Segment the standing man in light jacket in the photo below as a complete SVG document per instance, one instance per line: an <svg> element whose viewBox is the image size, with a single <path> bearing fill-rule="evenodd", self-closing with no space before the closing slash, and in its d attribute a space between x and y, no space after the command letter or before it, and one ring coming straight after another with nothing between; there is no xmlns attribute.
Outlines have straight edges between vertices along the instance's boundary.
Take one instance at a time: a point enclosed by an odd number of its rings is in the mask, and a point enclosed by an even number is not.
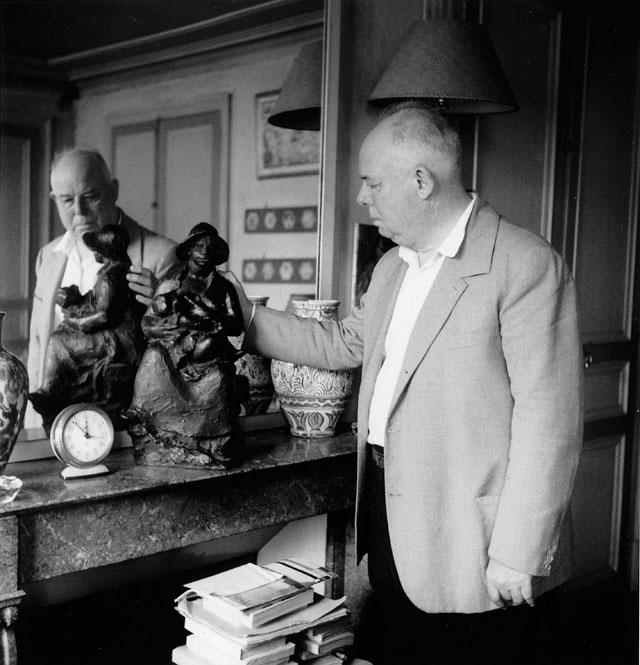
<svg viewBox="0 0 640 665"><path fill-rule="evenodd" d="M366 138L360 152L361 187L357 201L367 207L373 224L398 245L380 259L361 303L341 322L318 322L251 305L233 274L226 273L239 292L246 323L245 349L273 358L334 369L363 367L358 408L358 468L356 526L358 560L366 553L374 600L367 614L373 627L355 655L379 664L526 662L521 653L534 650L535 598L569 577L571 531L569 505L582 442L582 366L574 279L565 263L544 239L507 221L486 203L465 191L461 179L459 137L439 114L409 103L392 108Z"/></svg>
<svg viewBox="0 0 640 665"><path fill-rule="evenodd" d="M51 241L40 250L36 263L36 283L30 325L28 368L31 393L40 388L47 344L50 336L62 320L61 310L55 303L58 287L77 284L83 294L93 287L101 265L95 261L93 253L82 241L83 234L96 231L106 224L123 224L131 240L127 251L132 263L128 278L130 287L141 305L148 304L158 283L176 262L174 242L145 228L130 218L116 206L118 195L118 181L112 178L104 159L97 151L74 148L63 152L55 158L51 170L51 198L55 202L65 233Z"/></svg>

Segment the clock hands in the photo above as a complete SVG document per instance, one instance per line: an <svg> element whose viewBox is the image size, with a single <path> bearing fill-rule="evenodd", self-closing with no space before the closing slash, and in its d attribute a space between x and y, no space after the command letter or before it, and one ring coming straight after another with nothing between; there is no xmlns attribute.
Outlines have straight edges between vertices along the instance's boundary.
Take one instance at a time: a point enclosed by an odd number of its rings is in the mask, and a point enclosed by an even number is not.
<svg viewBox="0 0 640 665"><path fill-rule="evenodd" d="M80 427L75 421L71 421L71 422L75 427L81 431L86 439L92 438L88 431L88 424L85 420L85 424L84 428Z"/></svg>

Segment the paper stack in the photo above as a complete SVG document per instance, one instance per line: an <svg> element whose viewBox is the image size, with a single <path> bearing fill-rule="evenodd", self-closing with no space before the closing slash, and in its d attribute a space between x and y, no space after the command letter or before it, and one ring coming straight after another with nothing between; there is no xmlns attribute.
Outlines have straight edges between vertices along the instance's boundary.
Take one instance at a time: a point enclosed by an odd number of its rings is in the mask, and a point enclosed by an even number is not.
<svg viewBox="0 0 640 665"><path fill-rule="evenodd" d="M307 629L293 639L296 645L295 656L297 661L319 665L321 657L333 654L337 651L353 644L354 637L349 617L341 617L324 624Z"/></svg>
<svg viewBox="0 0 640 665"><path fill-rule="evenodd" d="M342 661L333 655L339 648L351 643L348 611L344 604L345 598L334 600L326 598L313 590L318 584L333 578L335 574L322 567L300 559L285 559L265 566L246 564L186 585L188 590L176 600L176 609L184 617L185 627L189 634L185 644L172 650L172 660L177 665L284 665L288 663L309 662L315 665L329 665Z"/></svg>

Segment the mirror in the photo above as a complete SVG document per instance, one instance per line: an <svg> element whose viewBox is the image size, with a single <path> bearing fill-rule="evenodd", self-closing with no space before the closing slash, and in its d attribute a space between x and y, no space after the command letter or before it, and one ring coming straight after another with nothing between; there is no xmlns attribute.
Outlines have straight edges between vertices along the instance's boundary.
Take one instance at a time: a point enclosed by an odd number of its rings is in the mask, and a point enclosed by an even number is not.
<svg viewBox="0 0 640 665"><path fill-rule="evenodd" d="M317 290L321 144L319 132L281 129L266 122L288 70L303 45L322 38L324 1L284 3L280 12L260 1L238 2L237 12L202 22L195 33L188 28L138 38L123 46L110 45L47 59L58 70L67 71L77 88L73 116L52 105L39 125L48 125L51 150L42 150L38 173L32 173L32 189L38 185L40 200L48 194L48 166L53 152L69 143L93 145L104 155L120 185L119 207L141 224L180 241L198 221L213 221L231 248L228 266L242 280L249 295L267 297L269 306L285 310L293 297L315 297ZM56 212L39 203L47 214L37 215L38 222L24 222L32 234L12 274L26 275L35 260L34 250L62 232ZM31 297L28 293L26 310L21 312L13 332L5 331L6 347L26 333ZM79 6L74 12L90 12L78 20L89 22L102 18L101 3ZM17 79L16 88L27 92L16 103L15 119L19 120L19 104L33 105L29 81ZM42 437L42 431L28 427L22 436L29 441ZM20 24L22 43L38 44ZM13 30L9 16L4 16L8 34ZM26 359L24 344L16 351ZM9 128L4 115L3 136Z"/></svg>

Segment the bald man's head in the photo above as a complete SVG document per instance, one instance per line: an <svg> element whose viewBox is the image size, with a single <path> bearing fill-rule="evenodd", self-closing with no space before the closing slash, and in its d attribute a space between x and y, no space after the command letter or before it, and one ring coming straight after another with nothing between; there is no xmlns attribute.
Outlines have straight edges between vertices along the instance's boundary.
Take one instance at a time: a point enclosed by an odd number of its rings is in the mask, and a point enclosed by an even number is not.
<svg viewBox="0 0 640 665"><path fill-rule="evenodd" d="M456 133L441 116L430 110L412 106L401 106L388 111L366 137L360 150L359 165L361 185L357 198L358 203L367 207L370 218L381 234L399 244L420 252L434 249L443 239L469 202L469 198L462 184L460 164L460 143Z"/></svg>
<svg viewBox="0 0 640 665"><path fill-rule="evenodd" d="M77 240L81 240L83 234L90 231L95 231L105 224L116 223L118 216L116 205L118 194L118 182L113 179L103 158L96 150L72 149L59 154L54 161L51 171L51 197L55 202L63 226L73 234Z"/></svg>
<svg viewBox="0 0 640 665"><path fill-rule="evenodd" d="M375 137L383 137L389 148L412 162L411 167L419 163L426 164L437 179L445 182L452 179L457 183L461 178L461 146L458 134L441 114L436 111L426 108L417 103L407 102L388 107L381 116L381 120L371 133Z"/></svg>

